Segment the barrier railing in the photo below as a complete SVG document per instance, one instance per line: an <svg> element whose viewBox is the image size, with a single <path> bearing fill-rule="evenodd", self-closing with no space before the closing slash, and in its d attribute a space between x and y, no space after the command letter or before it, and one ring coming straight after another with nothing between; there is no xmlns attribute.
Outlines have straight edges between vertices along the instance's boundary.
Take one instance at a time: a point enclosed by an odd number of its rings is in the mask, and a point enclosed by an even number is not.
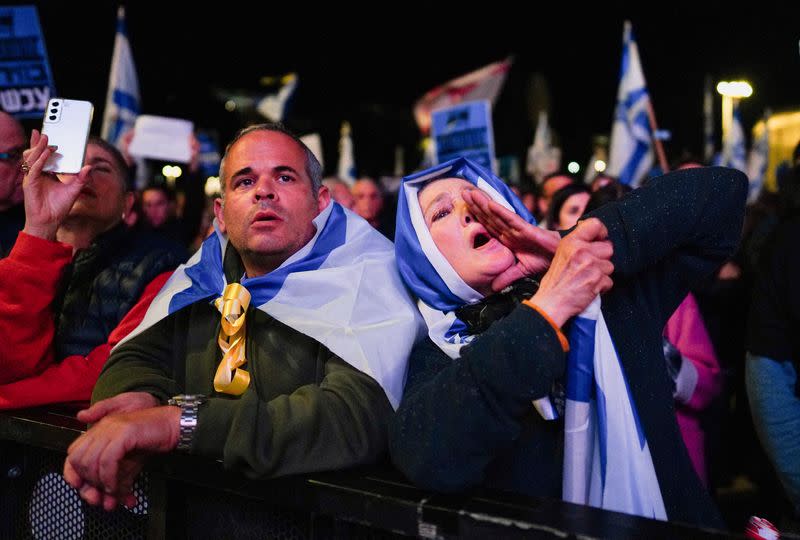
<svg viewBox="0 0 800 540"><path fill-rule="evenodd" d="M389 465L258 481L224 471L220 463L192 456L170 455L154 460L138 480L135 490L140 503L133 509L120 509L109 513L87 506L60 477L66 448L85 428L68 409L38 409L0 413L0 538L86 538L90 539L189 538L392 538L412 536L427 538L706 538L729 537L725 534L609 512L552 499L532 498L478 490L458 496L436 494L415 488Z"/></svg>

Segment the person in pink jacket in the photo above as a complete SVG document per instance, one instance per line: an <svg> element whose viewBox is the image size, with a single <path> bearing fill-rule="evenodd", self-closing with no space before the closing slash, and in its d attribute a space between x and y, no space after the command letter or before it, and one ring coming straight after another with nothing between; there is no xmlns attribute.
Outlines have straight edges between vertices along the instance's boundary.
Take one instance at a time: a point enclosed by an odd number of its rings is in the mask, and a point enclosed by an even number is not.
<svg viewBox="0 0 800 540"><path fill-rule="evenodd" d="M695 299L690 292L667 322L664 332L664 351L670 373L675 383L674 394L677 419L683 439L695 469L702 482L707 486L708 482L705 455L705 434L701 424L702 413L721 392L723 376L710 339Z"/></svg>

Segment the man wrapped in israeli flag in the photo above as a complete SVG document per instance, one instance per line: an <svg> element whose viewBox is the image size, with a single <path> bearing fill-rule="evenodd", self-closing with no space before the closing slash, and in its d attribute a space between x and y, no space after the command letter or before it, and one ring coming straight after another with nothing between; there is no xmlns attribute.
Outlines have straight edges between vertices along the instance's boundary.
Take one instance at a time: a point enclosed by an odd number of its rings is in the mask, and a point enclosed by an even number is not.
<svg viewBox="0 0 800 540"><path fill-rule="evenodd" d="M79 417L96 424L71 446L64 475L87 502L112 508L119 502L131 503L131 483L142 464L128 467L133 455L180 450L223 460L224 465L256 478L347 467L376 460L385 451L387 424L401 397L408 355L424 325L397 272L392 244L363 220L331 200L321 181L321 165L301 141L277 124L264 124L243 130L228 147L220 169L224 195L215 202L216 230L189 261L175 272L148 309L139 326L114 349L93 393L94 405ZM98 473L97 463L117 464L113 473Z"/></svg>
<svg viewBox="0 0 800 540"><path fill-rule="evenodd" d="M667 175L621 200L598 209L562 235L536 228L531 217L499 178L465 159L456 159L404 179L398 205L396 252L401 275L415 295L428 327L428 337L412 350L404 396L390 430L390 449L394 463L414 482L435 490L456 491L479 485L529 495L562 496L565 500L658 519L721 527L719 514L695 474L677 428L670 385L660 341L663 327L692 284L718 267L735 248L743 217L746 179L736 171L721 168L688 170ZM560 409L558 385L566 381L566 411L554 421L550 412Z"/></svg>

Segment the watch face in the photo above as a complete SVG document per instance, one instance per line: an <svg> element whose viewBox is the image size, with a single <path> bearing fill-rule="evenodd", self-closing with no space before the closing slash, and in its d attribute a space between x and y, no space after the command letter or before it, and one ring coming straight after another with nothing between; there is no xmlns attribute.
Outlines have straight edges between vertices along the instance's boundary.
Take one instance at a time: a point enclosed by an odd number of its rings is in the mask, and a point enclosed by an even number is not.
<svg viewBox="0 0 800 540"><path fill-rule="evenodd" d="M185 404L188 405L199 405L205 403L207 400L207 396L200 394L182 394L171 397L167 404L180 406Z"/></svg>

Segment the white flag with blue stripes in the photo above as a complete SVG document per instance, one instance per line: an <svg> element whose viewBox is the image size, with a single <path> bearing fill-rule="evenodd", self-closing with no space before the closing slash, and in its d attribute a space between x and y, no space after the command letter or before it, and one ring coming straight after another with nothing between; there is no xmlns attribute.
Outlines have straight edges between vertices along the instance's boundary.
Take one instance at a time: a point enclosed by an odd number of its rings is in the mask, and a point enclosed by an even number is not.
<svg viewBox="0 0 800 540"><path fill-rule="evenodd" d="M754 202L758 197L763 187L766 177L769 161L769 140L768 117L765 116L763 124L763 131L754 141L748 156L747 169L747 173L749 180L748 203Z"/></svg>
<svg viewBox="0 0 800 540"><path fill-rule="evenodd" d="M112 59L107 95L101 132L102 138L113 144L117 144L120 136L133 127L136 118L140 111L138 80L126 29L124 8L119 6L117 20L117 28Z"/></svg>
<svg viewBox="0 0 800 540"><path fill-rule="evenodd" d="M610 143L608 167L606 173L616 177L624 184L636 187L651 169L654 159L650 122L648 117L649 97L642 69L637 45L634 38L630 22L626 20L624 28L622 62L619 87Z"/></svg>
<svg viewBox="0 0 800 540"><path fill-rule="evenodd" d="M599 296L589 307L573 321L570 336L570 351L568 357L566 393L563 497L565 501L666 521L667 516L649 448L620 362L602 314Z"/></svg>
<svg viewBox="0 0 800 540"><path fill-rule="evenodd" d="M719 163L720 166L735 168L747 174L746 157L746 151L745 134L742 126L738 104L733 107L732 121L723 142L723 147Z"/></svg>
<svg viewBox="0 0 800 540"><path fill-rule="evenodd" d="M251 294L253 306L294 329L313 338L349 364L372 377L381 385L393 407L397 408L402 394L408 357L415 342L425 334L424 322L398 274L393 244L361 218L332 201L314 220L316 234L306 245L270 273L254 278L244 277L240 282ZM186 263L176 270L150 305L141 323L118 346L185 306L202 301L210 302L220 296L227 284L223 270L224 253L228 243L226 237L217 230Z"/></svg>
<svg viewBox="0 0 800 540"><path fill-rule="evenodd" d="M352 187L356 179L356 165L354 155L353 144L351 136L351 128L349 122L343 122L340 133L339 150L339 157L336 176Z"/></svg>

